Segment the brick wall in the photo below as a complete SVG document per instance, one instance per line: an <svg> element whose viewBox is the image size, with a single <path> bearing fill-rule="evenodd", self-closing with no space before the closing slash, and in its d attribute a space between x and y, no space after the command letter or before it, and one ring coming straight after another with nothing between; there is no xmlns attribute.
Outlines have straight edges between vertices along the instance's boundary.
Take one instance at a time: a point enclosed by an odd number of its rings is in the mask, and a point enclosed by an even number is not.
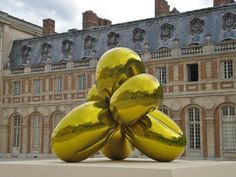
<svg viewBox="0 0 236 177"><path fill-rule="evenodd" d="M48 19L44 19L43 22L43 36L47 36L51 35L55 33L55 21L49 18Z"/></svg>
<svg viewBox="0 0 236 177"><path fill-rule="evenodd" d="M225 4L233 3L235 1L233 0L214 0L214 6L217 6Z"/></svg>
<svg viewBox="0 0 236 177"><path fill-rule="evenodd" d="M85 11L83 14L83 29L89 29L99 26L105 26L110 25L113 23L110 20L101 18L97 16L97 14L90 10L89 11Z"/></svg>
<svg viewBox="0 0 236 177"><path fill-rule="evenodd" d="M162 15L166 15L170 14L170 6L169 6L167 1L163 0L155 0L155 17L162 16Z"/></svg>

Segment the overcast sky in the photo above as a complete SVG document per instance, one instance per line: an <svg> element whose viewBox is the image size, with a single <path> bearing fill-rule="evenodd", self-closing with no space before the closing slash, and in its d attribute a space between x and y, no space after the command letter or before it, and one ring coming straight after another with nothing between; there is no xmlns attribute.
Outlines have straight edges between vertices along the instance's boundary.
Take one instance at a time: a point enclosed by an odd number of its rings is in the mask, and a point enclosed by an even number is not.
<svg viewBox="0 0 236 177"><path fill-rule="evenodd" d="M53 18L56 22L56 32L64 32L73 28L82 29L82 12L89 10L93 10L99 17L104 18L111 20L113 24L137 20L154 17L154 0L0 0L0 10L5 12L11 15L25 20L36 24L42 26L42 19L49 18ZM181 12L183 12L197 9L211 7L213 3L213 0L167 0L171 8L175 7Z"/></svg>

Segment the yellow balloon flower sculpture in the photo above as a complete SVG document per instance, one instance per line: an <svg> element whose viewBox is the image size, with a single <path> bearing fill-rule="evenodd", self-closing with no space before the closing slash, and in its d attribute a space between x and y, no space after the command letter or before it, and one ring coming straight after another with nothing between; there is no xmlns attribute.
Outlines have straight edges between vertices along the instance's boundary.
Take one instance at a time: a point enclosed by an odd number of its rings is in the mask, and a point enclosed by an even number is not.
<svg viewBox="0 0 236 177"><path fill-rule="evenodd" d="M182 131L174 121L166 115L157 109L162 99L163 95L162 87L158 81L154 76L145 73L145 68L139 56L131 50L126 48L115 48L106 52L99 60L96 71L96 84L92 86L87 97L88 102L76 107L63 118L53 132L51 139L51 146L54 153L61 159L68 162L77 162L86 159L95 153L100 150L107 157L113 160L121 160L126 158L131 155L135 147L147 156L158 161L170 161L175 159L181 155L185 149L186 141Z"/></svg>

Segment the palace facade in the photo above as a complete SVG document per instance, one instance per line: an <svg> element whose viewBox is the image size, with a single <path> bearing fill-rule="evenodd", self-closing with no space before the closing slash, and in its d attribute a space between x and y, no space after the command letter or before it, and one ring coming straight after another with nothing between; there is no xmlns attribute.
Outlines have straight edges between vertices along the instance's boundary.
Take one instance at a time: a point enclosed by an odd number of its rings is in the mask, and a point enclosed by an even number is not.
<svg viewBox="0 0 236 177"><path fill-rule="evenodd" d="M142 58L146 68L146 72L156 76L163 86L164 90L164 98L160 109L174 119L180 126L189 140L183 157L202 159L219 159L236 160L236 4L228 0L214 0L214 7L182 13L174 9L170 12L168 3L164 0L155 0L155 17L147 19L119 24L111 25L111 21L97 17L92 11L86 11L83 15L83 30L74 29L62 34L54 34L54 21L46 18L43 29L45 36L14 41L9 57L2 59L5 63L2 73L2 100L0 116L0 132L1 136L0 147L1 156L15 156L22 157L45 156L51 155L50 142L50 135L57 124L65 114L75 107L85 102L88 90L95 82L95 71L97 62L104 52L114 47L127 47L136 51Z"/></svg>

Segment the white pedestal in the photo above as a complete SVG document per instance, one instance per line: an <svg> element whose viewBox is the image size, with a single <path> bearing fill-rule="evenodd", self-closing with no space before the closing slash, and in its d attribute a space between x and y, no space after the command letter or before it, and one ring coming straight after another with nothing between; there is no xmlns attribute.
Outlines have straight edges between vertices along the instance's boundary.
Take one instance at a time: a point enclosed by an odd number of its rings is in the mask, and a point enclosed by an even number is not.
<svg viewBox="0 0 236 177"><path fill-rule="evenodd" d="M76 163L66 163L62 161L58 160L41 160L19 161L12 161L0 162L0 176L3 177L236 177L236 162L232 161L198 161L176 160L172 162L168 163L163 163L157 162L147 159L129 159L122 161L113 161L103 158L93 159L88 159L82 162Z"/></svg>

